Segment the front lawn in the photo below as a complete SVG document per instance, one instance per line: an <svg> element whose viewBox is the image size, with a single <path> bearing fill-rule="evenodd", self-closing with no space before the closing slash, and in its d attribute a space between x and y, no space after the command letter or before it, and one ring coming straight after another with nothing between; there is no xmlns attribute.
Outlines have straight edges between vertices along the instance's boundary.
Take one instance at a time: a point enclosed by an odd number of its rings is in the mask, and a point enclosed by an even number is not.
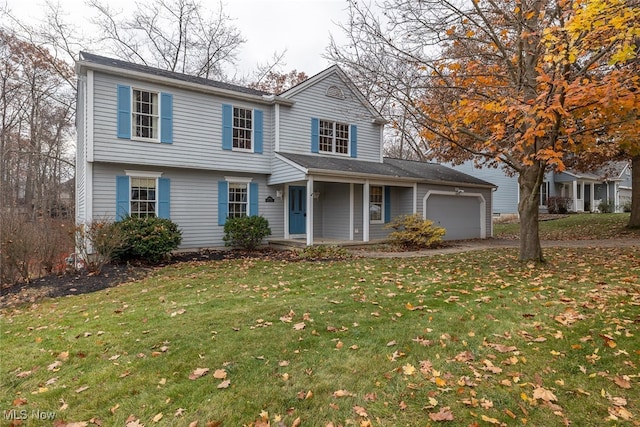
<svg viewBox="0 0 640 427"><path fill-rule="evenodd" d="M0 322L2 335L0 400L6 425L10 418L25 418L27 425L52 425L51 420L37 421L38 416L74 425L145 426L219 426L324 426L527 425L634 425L640 416L639 381L640 247L611 249L546 249L547 264L540 266L518 262L516 250L496 250L407 259L359 259L331 262L295 262L253 259L183 263L163 268L149 278L91 294L61 298L2 312Z"/></svg>
<svg viewBox="0 0 640 427"><path fill-rule="evenodd" d="M640 238L640 229L630 229L626 228L630 214L626 213L617 213L615 214L573 214L567 215L561 218L544 221L539 222L541 240L564 240L587 239ZM494 224L494 237L499 238L517 238L519 235L519 223L505 223L503 224Z"/></svg>

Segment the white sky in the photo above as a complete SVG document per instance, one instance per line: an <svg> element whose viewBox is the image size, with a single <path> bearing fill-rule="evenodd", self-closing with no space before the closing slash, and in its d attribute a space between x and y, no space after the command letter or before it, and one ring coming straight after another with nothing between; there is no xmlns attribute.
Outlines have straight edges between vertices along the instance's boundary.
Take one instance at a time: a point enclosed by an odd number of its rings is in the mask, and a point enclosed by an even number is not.
<svg viewBox="0 0 640 427"><path fill-rule="evenodd" d="M345 0L223 0L223 9L227 15L235 19L234 24L241 32L245 41L239 52L238 75L248 74L260 63L265 63L272 59L274 52L287 51L284 58L285 65L281 67L280 72L288 72L295 69L299 72L304 71L307 75L311 76L332 65L321 57L325 52L331 33L337 41L345 38L336 23L345 21L347 4ZM5 3L14 14L25 20L42 19L43 2L39 0L0 0L0 4ZM70 22L77 22L81 25L89 13L83 0L58 0L64 11L69 13ZM134 3L130 0L109 0L109 4L119 8ZM201 0L203 5L210 4L218 6L217 0ZM92 52L98 54L109 54L106 52Z"/></svg>

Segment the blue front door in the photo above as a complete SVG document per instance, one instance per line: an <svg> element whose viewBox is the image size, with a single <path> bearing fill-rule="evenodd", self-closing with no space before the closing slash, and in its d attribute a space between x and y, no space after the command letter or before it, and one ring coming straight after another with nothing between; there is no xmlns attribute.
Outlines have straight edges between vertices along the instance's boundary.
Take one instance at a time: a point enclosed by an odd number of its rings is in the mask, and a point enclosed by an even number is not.
<svg viewBox="0 0 640 427"><path fill-rule="evenodd" d="M306 230L306 187L302 186L291 186L289 189L289 234L305 234Z"/></svg>

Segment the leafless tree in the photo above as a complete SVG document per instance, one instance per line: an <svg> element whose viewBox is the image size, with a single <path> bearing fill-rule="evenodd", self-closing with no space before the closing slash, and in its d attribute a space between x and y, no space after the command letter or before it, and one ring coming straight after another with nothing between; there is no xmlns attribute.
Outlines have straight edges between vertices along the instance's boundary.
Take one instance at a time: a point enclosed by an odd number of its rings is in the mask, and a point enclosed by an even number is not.
<svg viewBox="0 0 640 427"><path fill-rule="evenodd" d="M216 12L210 13L197 2L190 0L152 0L144 2L137 2L135 11L129 14L118 10L99 0L90 0L89 4L96 14L92 21L98 29L99 37L97 44L110 51L119 58L133 62L206 78L223 78L225 65L233 65L237 57L237 50L245 42L238 28L233 25L231 19L223 10L221 4Z"/></svg>

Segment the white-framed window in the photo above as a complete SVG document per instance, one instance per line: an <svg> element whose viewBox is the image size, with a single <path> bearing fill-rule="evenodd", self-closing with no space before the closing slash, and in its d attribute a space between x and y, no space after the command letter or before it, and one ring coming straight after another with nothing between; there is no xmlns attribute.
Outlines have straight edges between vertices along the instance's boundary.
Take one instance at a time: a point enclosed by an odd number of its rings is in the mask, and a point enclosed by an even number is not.
<svg viewBox="0 0 640 427"><path fill-rule="evenodd" d="M321 120L319 122L319 151L323 152L341 154L349 154L349 125L344 123Z"/></svg>
<svg viewBox="0 0 640 427"><path fill-rule="evenodd" d="M148 177L130 176L130 210L129 212L131 216L140 217L156 216L157 202L157 178L153 177Z"/></svg>
<svg viewBox="0 0 640 427"><path fill-rule="evenodd" d="M159 94L156 92L133 88L133 106L132 111L133 119L132 123L133 127L133 137L143 139L158 140L159 134Z"/></svg>
<svg viewBox="0 0 640 427"><path fill-rule="evenodd" d="M253 117L253 110L234 106L233 109L233 141L232 139L233 149L248 150L252 150Z"/></svg>
<svg viewBox="0 0 640 427"><path fill-rule="evenodd" d="M382 186L370 186L369 195L369 218L371 223L379 223L383 222L384 215L383 211L384 203L384 192Z"/></svg>
<svg viewBox="0 0 640 427"><path fill-rule="evenodd" d="M548 201L549 193L549 182L544 182L541 184L540 191L540 201L539 205L542 206L546 206Z"/></svg>
<svg viewBox="0 0 640 427"><path fill-rule="evenodd" d="M230 218L247 216L248 212L248 183L244 182L228 182L228 216Z"/></svg>

